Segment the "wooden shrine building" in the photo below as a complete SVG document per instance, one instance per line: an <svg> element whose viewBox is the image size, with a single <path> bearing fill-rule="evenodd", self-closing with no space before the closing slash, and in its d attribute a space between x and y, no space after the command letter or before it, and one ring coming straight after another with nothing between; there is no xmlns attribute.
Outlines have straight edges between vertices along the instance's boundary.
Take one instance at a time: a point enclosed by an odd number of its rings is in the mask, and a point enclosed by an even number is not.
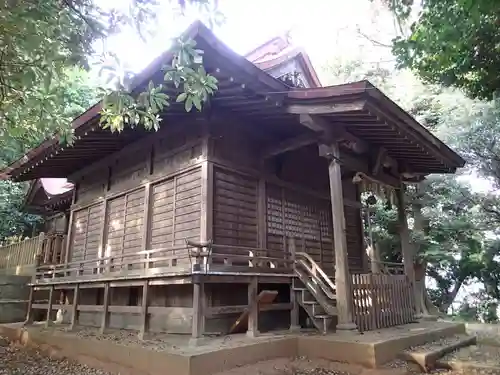
<svg viewBox="0 0 500 375"><path fill-rule="evenodd" d="M404 211L403 186L432 173L452 173L465 162L369 82L363 81L322 88L304 52L288 48L279 40L256 49L248 56L255 64L228 48L198 21L185 32L204 52L204 67L219 80L219 89L202 112L185 113L184 106L174 103L162 115L162 126L158 132L127 128L122 133L112 133L99 127L100 104L95 105L73 121L76 140L71 146L59 144L57 138L46 141L2 172L15 182L47 178L67 178L73 185L66 245L57 262L41 261L33 278L32 290L48 290L48 301L31 300L28 321L34 309L47 310L48 324L57 310L62 310L67 324L136 329L142 334L153 331L191 334L194 340L206 334L238 331L234 324L241 312L249 315L243 324L251 336L266 330L303 326L310 321L321 331L360 328L364 319L386 311L376 327L406 323L415 318L412 257ZM362 183L379 183L399 196L401 241L406 275L386 275L378 281L393 285L389 296L377 297L359 286L371 278L363 238L360 196ZM135 79L136 89L161 76L161 67L173 57L168 50ZM385 297L386 307L380 308Z"/></svg>

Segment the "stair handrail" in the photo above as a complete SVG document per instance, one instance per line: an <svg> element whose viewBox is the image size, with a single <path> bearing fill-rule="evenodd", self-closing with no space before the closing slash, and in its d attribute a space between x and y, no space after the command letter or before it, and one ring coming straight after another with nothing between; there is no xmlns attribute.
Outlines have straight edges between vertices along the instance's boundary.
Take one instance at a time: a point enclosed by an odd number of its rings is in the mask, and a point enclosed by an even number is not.
<svg viewBox="0 0 500 375"><path fill-rule="evenodd" d="M316 280L318 284L329 299L336 300L336 289L335 285L331 280L316 262L312 258L309 254L302 252L295 253L296 258L295 260L296 264L300 263L307 271L312 278ZM307 260L310 264L310 266L304 261ZM304 259L296 259L299 257Z"/></svg>

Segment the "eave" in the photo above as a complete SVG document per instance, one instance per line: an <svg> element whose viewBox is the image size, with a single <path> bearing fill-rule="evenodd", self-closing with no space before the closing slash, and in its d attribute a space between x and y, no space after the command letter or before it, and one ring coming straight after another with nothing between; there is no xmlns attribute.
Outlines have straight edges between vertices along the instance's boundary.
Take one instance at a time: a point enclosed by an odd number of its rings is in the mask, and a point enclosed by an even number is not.
<svg viewBox="0 0 500 375"><path fill-rule="evenodd" d="M413 118L368 81L361 81L342 85L312 89L298 89L290 92L287 97L287 111L296 115L305 114L320 117L325 125L321 131L333 131L339 129L373 146L386 150L389 156L401 162L400 173L411 173L423 175L433 173L454 173L456 169L464 166L465 162L462 158L421 125Z"/></svg>

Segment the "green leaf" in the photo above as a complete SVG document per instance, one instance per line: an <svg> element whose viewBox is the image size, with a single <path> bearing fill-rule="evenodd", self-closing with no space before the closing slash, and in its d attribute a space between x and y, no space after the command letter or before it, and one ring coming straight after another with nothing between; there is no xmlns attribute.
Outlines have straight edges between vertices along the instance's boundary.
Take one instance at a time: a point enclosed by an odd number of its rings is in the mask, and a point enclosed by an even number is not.
<svg viewBox="0 0 500 375"><path fill-rule="evenodd" d="M177 96L176 102L181 102L185 101L187 97L187 93L185 92L182 93Z"/></svg>
<svg viewBox="0 0 500 375"><path fill-rule="evenodd" d="M189 95L185 101L185 108L186 112L190 112L192 108L193 104L193 97Z"/></svg>

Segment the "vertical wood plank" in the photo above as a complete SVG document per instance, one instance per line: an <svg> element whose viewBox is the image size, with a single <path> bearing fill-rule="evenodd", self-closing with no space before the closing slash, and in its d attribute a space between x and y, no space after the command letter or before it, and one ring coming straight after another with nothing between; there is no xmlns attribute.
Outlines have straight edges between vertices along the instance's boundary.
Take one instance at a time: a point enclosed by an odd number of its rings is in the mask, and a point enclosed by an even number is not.
<svg viewBox="0 0 500 375"><path fill-rule="evenodd" d="M28 302L27 311L25 322L24 324L29 324L33 323L33 310L32 306L34 301L34 287L30 287L29 298Z"/></svg>
<svg viewBox="0 0 500 375"><path fill-rule="evenodd" d="M192 324L191 343L196 345L199 339L202 338L204 331L204 316L205 312L203 310L204 303L203 299L205 298L204 287L204 283L193 283L193 311Z"/></svg>
<svg viewBox="0 0 500 375"><path fill-rule="evenodd" d="M76 202L78 185L77 183L74 183L74 185L70 210L70 217L68 223L68 228L66 241L65 252L65 258L64 260L65 268L67 268L69 263L72 241L73 224L74 216L74 211L72 207ZM67 273L66 275L67 277L71 274Z"/></svg>
<svg viewBox="0 0 500 375"><path fill-rule="evenodd" d="M143 217L143 221L141 249L143 251L148 250L150 246L150 235L151 231L149 230L151 222L151 218L152 206L153 202L151 198L151 184L147 183L145 187L144 210ZM150 264L149 262L144 262L144 268L149 268ZM149 253L144 255L147 259L150 257Z"/></svg>
<svg viewBox="0 0 500 375"><path fill-rule="evenodd" d="M103 308L103 310L100 329L100 334L104 334L105 331L108 326L109 322L109 295L110 287L109 282L106 282L104 286Z"/></svg>
<svg viewBox="0 0 500 375"><path fill-rule="evenodd" d="M267 222L266 218L267 212L266 182L264 178L260 178L258 184L258 190L257 194L258 200L258 209L257 207L258 219L257 223L258 231L258 246L263 249L267 248Z"/></svg>
<svg viewBox="0 0 500 375"><path fill-rule="evenodd" d="M106 244L106 230L108 225L107 220L108 222L108 200L109 199L105 198L103 204L102 211L101 215L102 215L100 231L100 239L98 255L99 261L99 266L98 273L102 273L105 269L101 259L106 256L105 252ZM108 180L109 182L109 177ZM89 212L90 214L90 209Z"/></svg>
<svg viewBox="0 0 500 375"><path fill-rule="evenodd" d="M46 328L50 326L51 322L51 317L53 301L54 286L52 285L49 290L48 304L46 320L45 325Z"/></svg>
<svg viewBox="0 0 500 375"><path fill-rule="evenodd" d="M140 340L144 340L145 334L148 330L148 296L149 280L145 280L143 286L142 300L141 313L141 326L139 334L139 338Z"/></svg>
<svg viewBox="0 0 500 375"><path fill-rule="evenodd" d="M293 276L292 282L290 286L290 300L291 304L290 321L291 321L290 326L290 331L295 331L300 330L299 319L299 306L294 288L294 283L297 278ZM296 247L294 238L288 238L288 244L290 256L292 261L295 262L296 259ZM290 265L293 269L295 267L295 263L293 263Z"/></svg>
<svg viewBox="0 0 500 375"><path fill-rule="evenodd" d="M397 191L397 206L399 227L399 231L402 253L403 257L404 271L408 278L412 289L413 301L416 302L415 275L414 271L413 250L410 243L410 238L406 214L405 189L402 183L400 187Z"/></svg>
<svg viewBox="0 0 500 375"><path fill-rule="evenodd" d="M78 323L79 313L78 308L80 288L79 284L76 284L74 290L72 308L72 313L71 317L70 330L74 330L76 326Z"/></svg>
<svg viewBox="0 0 500 375"><path fill-rule="evenodd" d="M258 297L258 277L253 277L248 285L248 307L249 305L248 323L247 336L251 337L255 337L259 335L258 326L258 316L259 312Z"/></svg>
<svg viewBox="0 0 500 375"><path fill-rule="evenodd" d="M342 330L342 329L349 330L355 329L355 325L353 325L352 308L352 295L351 286L352 282L348 265L348 256L346 238L345 218L344 209L342 184L339 145L333 142L330 147L328 172L329 170L329 175L332 217L335 258L335 279L337 290L337 297L338 319L337 329Z"/></svg>

